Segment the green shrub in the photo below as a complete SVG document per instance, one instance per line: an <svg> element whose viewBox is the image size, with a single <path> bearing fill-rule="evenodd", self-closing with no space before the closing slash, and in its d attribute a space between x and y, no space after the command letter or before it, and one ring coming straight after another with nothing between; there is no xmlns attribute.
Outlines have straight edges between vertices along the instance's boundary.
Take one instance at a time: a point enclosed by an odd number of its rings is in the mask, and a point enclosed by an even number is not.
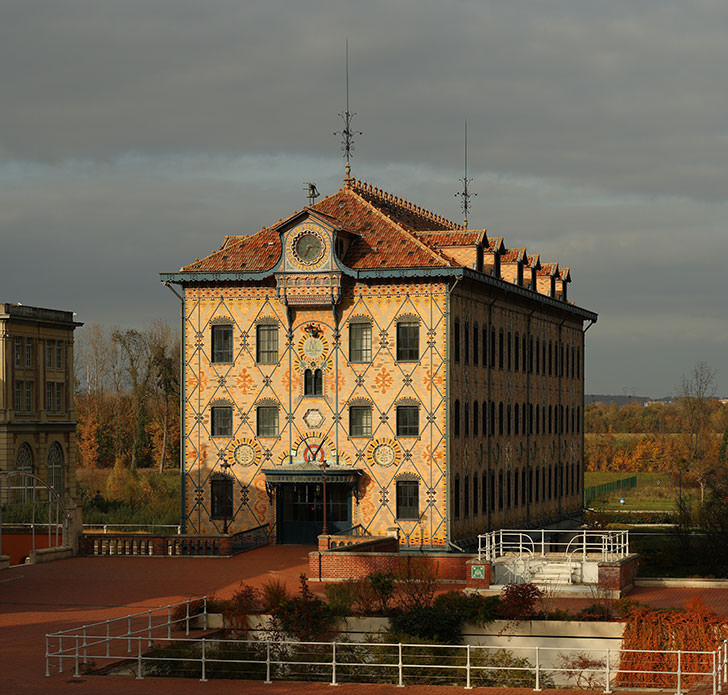
<svg viewBox="0 0 728 695"><path fill-rule="evenodd" d="M282 632L293 636L300 641L320 641L332 638L334 631L334 615L327 604L312 594L308 586L306 574L300 574L300 595L280 604L272 613L274 624Z"/></svg>
<svg viewBox="0 0 728 695"><path fill-rule="evenodd" d="M499 610L502 617L514 620L525 620L534 617L537 602L543 597L544 592L532 583L512 583L505 586L500 598L500 606Z"/></svg>
<svg viewBox="0 0 728 695"><path fill-rule="evenodd" d="M263 584L261 591L261 607L264 612L270 613L283 603L291 598L286 584L278 579L270 579Z"/></svg>
<svg viewBox="0 0 728 695"><path fill-rule="evenodd" d="M456 590L441 594L434 599L434 607L441 607L460 616L464 622L468 622L482 626L499 618L499 609L500 601L497 596L490 596L486 597L476 593L465 593Z"/></svg>
<svg viewBox="0 0 728 695"><path fill-rule="evenodd" d="M376 572L371 574L367 577L367 581L372 590L377 605L378 611L383 614L387 612L389 604L393 597L395 592L395 577L393 573Z"/></svg>
<svg viewBox="0 0 728 695"><path fill-rule="evenodd" d="M397 613L390 617L390 623L395 641L409 642L409 638L414 637L435 644L459 644L462 640L462 633L463 615L450 610L445 605L433 605L417 607Z"/></svg>

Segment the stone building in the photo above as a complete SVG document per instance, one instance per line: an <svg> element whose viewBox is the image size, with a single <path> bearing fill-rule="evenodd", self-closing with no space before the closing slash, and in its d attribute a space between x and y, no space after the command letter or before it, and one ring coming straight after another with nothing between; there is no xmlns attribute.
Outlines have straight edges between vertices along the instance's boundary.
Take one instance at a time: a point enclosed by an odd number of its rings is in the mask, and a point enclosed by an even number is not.
<svg viewBox="0 0 728 695"><path fill-rule="evenodd" d="M75 506L76 421L73 396L73 335L75 328L82 325L75 321L71 312L0 302L0 433L0 471L16 470L37 475L53 488L62 500L67 512ZM33 493L31 478L13 481L12 501L22 503L31 501Z"/></svg>
<svg viewBox="0 0 728 695"><path fill-rule="evenodd" d="M184 352L183 431L184 435L183 520L187 533L238 532L267 525L278 542L310 542L322 530L324 503L328 532L352 528L373 535L398 533L402 546L437 547L471 540L478 532L498 527L546 524L579 512L582 508L584 329L598 317L567 300L570 271L487 235L485 230L468 229L367 183L347 178L339 192L257 233L226 238L220 249L174 273L161 274L162 282L181 284Z"/></svg>

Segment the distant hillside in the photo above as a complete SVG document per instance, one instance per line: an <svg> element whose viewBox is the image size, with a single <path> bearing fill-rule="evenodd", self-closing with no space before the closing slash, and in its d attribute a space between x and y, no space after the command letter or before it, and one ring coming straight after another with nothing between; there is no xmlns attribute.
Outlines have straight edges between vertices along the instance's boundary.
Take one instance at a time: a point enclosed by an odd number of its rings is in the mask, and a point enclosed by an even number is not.
<svg viewBox="0 0 728 695"><path fill-rule="evenodd" d="M592 394L585 394L585 404L588 405L592 403L601 402L609 404L615 402L618 406L622 406L632 402L644 403L653 400L650 396L628 395L614 395Z"/></svg>

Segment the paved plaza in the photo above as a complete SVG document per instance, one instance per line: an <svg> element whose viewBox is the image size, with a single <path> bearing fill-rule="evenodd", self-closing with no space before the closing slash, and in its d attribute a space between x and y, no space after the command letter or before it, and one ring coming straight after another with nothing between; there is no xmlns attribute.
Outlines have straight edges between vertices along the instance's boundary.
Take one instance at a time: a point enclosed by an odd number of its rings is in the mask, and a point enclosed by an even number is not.
<svg viewBox="0 0 728 695"><path fill-rule="evenodd" d="M3 695L78 692L119 694L136 693L207 693L211 694L242 693L246 695L289 693L331 693L328 684L261 683L246 681L209 681L149 678L139 681L130 678L89 676L74 680L68 673L44 678L44 634L176 602L201 595L230 596L242 581L259 586L272 577L284 580L293 592L297 589L299 575L307 571L309 546L268 546L230 558L76 558L39 565L25 565L0 571L0 669ZM683 605L694 596L699 596L707 607L722 614L728 614L728 589L687 589L639 587L630 595L633 599L661 607ZM345 684L341 689L347 693L402 693L393 686ZM583 599L551 599L552 604L576 610L592 601ZM440 687L424 688L417 686L416 692L439 694L462 692L462 687ZM314 591L319 590L317 583L311 583Z"/></svg>

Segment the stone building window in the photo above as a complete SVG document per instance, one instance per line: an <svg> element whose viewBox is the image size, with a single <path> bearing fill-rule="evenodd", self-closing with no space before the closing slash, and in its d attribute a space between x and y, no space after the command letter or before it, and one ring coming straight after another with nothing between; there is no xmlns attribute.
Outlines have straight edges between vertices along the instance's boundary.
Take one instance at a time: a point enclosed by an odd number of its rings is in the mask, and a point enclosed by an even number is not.
<svg viewBox="0 0 728 695"><path fill-rule="evenodd" d="M233 330L231 325L213 325L211 335L212 363L231 363L233 360Z"/></svg>
<svg viewBox="0 0 728 695"><path fill-rule="evenodd" d="M453 437L460 437L460 401L456 399L454 403L453 410Z"/></svg>
<svg viewBox="0 0 728 695"><path fill-rule="evenodd" d="M23 443L18 450L16 461L16 470L29 475L20 477L16 484L15 498L18 503L30 503L33 499L33 494L34 482L30 475L34 473L33 456L32 450L28 443Z"/></svg>
<svg viewBox="0 0 728 695"><path fill-rule="evenodd" d="M63 342L59 340L46 340L46 368L51 369L63 369ZM30 351L28 345L26 340L26 351ZM26 354L26 365L28 357Z"/></svg>
<svg viewBox="0 0 728 695"><path fill-rule="evenodd" d="M475 323L473 329L473 365L476 366L478 365L479 353L479 332L478 325L479 324Z"/></svg>
<svg viewBox="0 0 728 695"><path fill-rule="evenodd" d="M459 363L460 359L460 322L456 319L453 325L453 358L455 363Z"/></svg>
<svg viewBox="0 0 728 695"><path fill-rule="evenodd" d="M468 322L465 322L464 326L463 345L463 356L464 364L469 364L469 356L470 334L470 327Z"/></svg>
<svg viewBox="0 0 728 695"><path fill-rule="evenodd" d="M48 482L60 496L63 492L63 453L61 447L57 442L53 442L49 450L47 463L48 469Z"/></svg>

